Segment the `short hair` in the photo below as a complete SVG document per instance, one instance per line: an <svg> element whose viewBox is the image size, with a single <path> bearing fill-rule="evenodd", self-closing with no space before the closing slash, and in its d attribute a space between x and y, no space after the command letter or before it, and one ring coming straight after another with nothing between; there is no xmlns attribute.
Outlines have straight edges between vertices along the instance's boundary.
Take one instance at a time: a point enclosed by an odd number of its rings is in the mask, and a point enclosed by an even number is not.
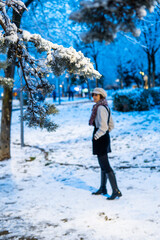
<svg viewBox="0 0 160 240"><path fill-rule="evenodd" d="M101 94L100 95L100 99L105 99Z"/></svg>

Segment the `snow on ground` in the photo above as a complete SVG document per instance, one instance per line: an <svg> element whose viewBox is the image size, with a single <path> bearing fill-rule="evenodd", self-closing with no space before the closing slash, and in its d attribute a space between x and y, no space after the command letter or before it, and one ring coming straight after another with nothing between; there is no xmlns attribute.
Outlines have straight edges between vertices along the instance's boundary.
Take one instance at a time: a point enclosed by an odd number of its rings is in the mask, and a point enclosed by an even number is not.
<svg viewBox="0 0 160 240"><path fill-rule="evenodd" d="M92 155L91 140L93 128L87 125L93 103L75 103L58 106L59 114L54 117L54 121L60 125L56 132L50 133L45 131L25 128L25 143L27 146L21 149L20 144L20 140L19 111L13 112L12 121L12 159L0 163L0 239L53 240L149 240L160 240L160 189L159 185L160 169L160 155L159 151L160 145L160 108L155 108L149 111L143 112L121 113L113 111L113 117L115 121L115 129L111 132L112 144L112 153L109 154L111 163L116 173L119 187L123 194L122 198L111 201L107 201L105 196L92 196L91 192L98 188L100 180L100 171L96 157ZM111 193L111 189L109 183L107 185L109 195Z"/></svg>

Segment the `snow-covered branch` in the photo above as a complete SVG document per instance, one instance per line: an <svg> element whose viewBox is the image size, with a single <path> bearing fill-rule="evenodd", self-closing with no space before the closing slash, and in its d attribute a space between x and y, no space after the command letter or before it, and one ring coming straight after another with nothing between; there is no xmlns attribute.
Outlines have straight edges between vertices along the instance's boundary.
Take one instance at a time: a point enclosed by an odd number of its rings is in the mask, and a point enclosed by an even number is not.
<svg viewBox="0 0 160 240"><path fill-rule="evenodd" d="M134 44L137 44L141 46L142 48L147 49L149 48L143 44L142 45L140 41L137 41L137 39L129 36L128 35L121 32L120 34L126 38L126 39Z"/></svg>
<svg viewBox="0 0 160 240"><path fill-rule="evenodd" d="M0 1L0 24L5 32L5 40L10 42L12 40L13 43L16 43L18 39L17 34L17 28L15 24L13 23L11 23L9 16L7 14L6 10L6 6L11 8L20 14L23 9L27 10L24 3L22 1L18 0L6 0L5 2L1 0Z"/></svg>
<svg viewBox="0 0 160 240"><path fill-rule="evenodd" d="M19 13L24 9L27 10L27 9L24 3L20 0L8 0L4 1L0 0L0 9L2 5L2 7L8 6L9 7L10 7Z"/></svg>
<svg viewBox="0 0 160 240"><path fill-rule="evenodd" d="M147 15L147 10L153 11L154 7L156 1L152 0L141 0L137 1L129 0L95 0L91 1L82 1L80 4L80 8L78 11L74 12L70 15L70 19L71 19L79 23L86 23L89 29L90 30L82 35L82 39L87 42L91 42L95 40L101 41L105 40L107 42L113 41L116 36L116 33L120 31L128 32L132 32L134 36L140 35L140 30L136 28L135 23L136 18L142 18Z"/></svg>
<svg viewBox="0 0 160 240"><path fill-rule="evenodd" d="M67 71L75 74L82 75L87 78L100 78L101 74L95 70L89 58L84 57L83 53L72 48L66 48L61 45L54 44L50 41L44 39L38 34L31 34L31 33L18 28L11 21L6 11L6 6L11 7L20 14L24 9L26 9L23 2L17 0L13 0L4 1L0 0L0 24L3 29L0 33L0 51L7 49L7 48L11 50L10 64L16 64L22 71L26 86L25 87L29 95L28 106L27 110L25 114L25 118L28 122L29 126L37 126L37 123L40 127L44 127L50 130L54 130L55 125L50 122L47 118L48 109L52 108L49 106L42 108L36 100L35 96L39 90L43 90L44 94L50 93L53 89L46 77L47 73L52 71L57 77ZM36 51L43 54L39 58L35 58L29 51L29 45L34 45Z"/></svg>
<svg viewBox="0 0 160 240"><path fill-rule="evenodd" d="M27 31L23 31L21 35L23 41L32 42L35 46L39 52L45 52L47 53L46 64L48 66L50 66L55 75L59 75L63 74L66 69L69 73L79 74L77 75L82 75L89 78L100 78L101 76L98 71L95 70L92 63L91 63L89 58L84 57L83 53L81 51L77 52L73 47L67 48L65 48L61 45L54 44L51 42L42 38L40 35L36 34L31 34Z"/></svg>
<svg viewBox="0 0 160 240"><path fill-rule="evenodd" d="M11 23L9 18L5 10L4 3L3 6L0 10L1 14L0 16L3 21L3 25L5 25L4 29L5 33L0 35L0 45L4 44L5 45L15 44L16 51L18 48L22 49L27 42L32 42L39 52L46 52L47 55L46 60L46 66L50 66L55 75L60 75L66 70L71 73L75 73L79 75L82 75L89 78L100 78L101 76L95 69L94 71L93 65L88 58L85 58L82 52L76 52L72 47L68 48L64 48L63 46L60 46L44 39L38 34L30 34L29 32L18 29L15 24ZM18 11L23 8L23 3L21 6L21 1L8 1L7 4L12 6L17 7ZM16 4L20 3L19 9ZM0 22L1 26L3 27L1 21Z"/></svg>
<svg viewBox="0 0 160 240"><path fill-rule="evenodd" d="M14 80L10 78L0 77L0 85L8 86L8 87L12 88L13 86Z"/></svg>

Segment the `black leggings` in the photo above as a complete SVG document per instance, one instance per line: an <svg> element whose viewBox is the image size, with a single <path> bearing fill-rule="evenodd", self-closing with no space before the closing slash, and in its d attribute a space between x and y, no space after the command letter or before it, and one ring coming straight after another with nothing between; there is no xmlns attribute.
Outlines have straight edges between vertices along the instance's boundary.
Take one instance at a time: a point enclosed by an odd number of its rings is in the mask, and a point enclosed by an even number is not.
<svg viewBox="0 0 160 240"><path fill-rule="evenodd" d="M104 171L106 173L113 172L113 170L110 165L108 158L108 155L106 154L102 156L100 155L96 156L98 157L98 161L102 171Z"/></svg>

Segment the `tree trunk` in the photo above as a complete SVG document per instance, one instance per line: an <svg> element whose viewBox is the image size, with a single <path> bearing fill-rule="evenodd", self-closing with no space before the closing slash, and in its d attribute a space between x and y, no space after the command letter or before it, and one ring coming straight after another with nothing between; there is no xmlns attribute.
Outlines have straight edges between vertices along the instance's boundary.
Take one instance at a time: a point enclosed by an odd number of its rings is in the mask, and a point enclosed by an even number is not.
<svg viewBox="0 0 160 240"><path fill-rule="evenodd" d="M120 81L120 89L123 89L123 76L121 76Z"/></svg>
<svg viewBox="0 0 160 240"><path fill-rule="evenodd" d="M87 77L87 81L88 93L88 98L91 99L90 88L89 79Z"/></svg>
<svg viewBox="0 0 160 240"><path fill-rule="evenodd" d="M151 57L149 53L150 52L147 52L148 64L148 85L149 89L151 86Z"/></svg>
<svg viewBox="0 0 160 240"><path fill-rule="evenodd" d="M9 159L10 157L10 136L11 118L12 100L12 89L5 87L4 90L4 96L2 106L2 110L1 127L0 151L0 161L5 159Z"/></svg>
<svg viewBox="0 0 160 240"><path fill-rule="evenodd" d="M10 157L10 137L11 121L12 103L12 88L8 87L4 87L4 95L2 105L2 109L1 126L0 145L0 160L9 159ZM15 58L12 58L12 62L9 65L5 71L5 77L8 78L12 78L14 77L14 73L15 65L14 67ZM13 55L12 48L13 47L11 47L8 52L7 58L10 59L11 59L12 55Z"/></svg>
<svg viewBox="0 0 160 240"><path fill-rule="evenodd" d="M156 68L155 59L155 55L153 52L151 56L152 64L152 87L155 87L155 74Z"/></svg>
<svg viewBox="0 0 160 240"><path fill-rule="evenodd" d="M98 72L98 69L97 56L95 55L93 56L95 64L95 68ZM98 87L99 83L98 84L98 79L96 77L96 87Z"/></svg>

